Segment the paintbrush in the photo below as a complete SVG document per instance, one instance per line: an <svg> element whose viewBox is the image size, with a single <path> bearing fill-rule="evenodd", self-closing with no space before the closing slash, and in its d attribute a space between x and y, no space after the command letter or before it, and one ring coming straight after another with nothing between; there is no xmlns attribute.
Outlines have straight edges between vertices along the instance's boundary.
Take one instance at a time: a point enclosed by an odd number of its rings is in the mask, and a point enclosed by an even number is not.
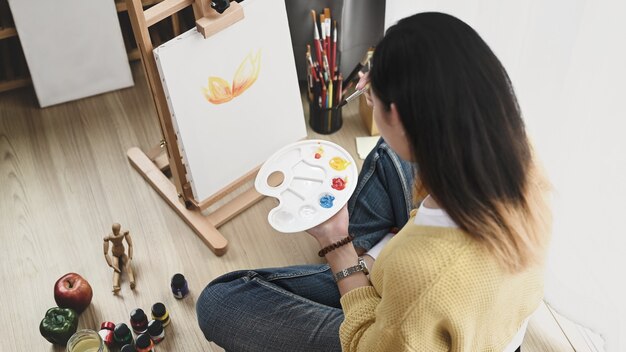
<svg viewBox="0 0 626 352"><path fill-rule="evenodd" d="M317 62L320 66L323 65L323 60L321 56L322 49L321 51L321 49L320 36L316 22L317 20L316 12L313 10L311 10L311 15L313 20L314 30L314 43L316 52L316 56Z"/></svg>
<svg viewBox="0 0 626 352"><path fill-rule="evenodd" d="M359 63L355 69L356 73L353 70L352 76L359 79L346 80L348 83L348 88L343 88L341 93L343 97L344 93L353 85L357 84L357 83L360 78L357 73L361 72L364 74L370 71L370 64L371 56L367 56L367 58L364 64ZM335 106L335 108L341 108L349 102L357 98L364 93L369 89L369 83L359 90L355 90L352 94Z"/></svg>
<svg viewBox="0 0 626 352"><path fill-rule="evenodd" d="M350 96L345 99L335 106L336 109L340 108L347 104L349 102L357 98L364 93L369 89L369 85L366 85L365 87L359 90L354 91Z"/></svg>
<svg viewBox="0 0 626 352"><path fill-rule="evenodd" d="M372 57L373 53L373 48L369 48L364 57L362 62L357 63L356 67L352 71L343 82L343 89L342 94L344 94L358 82L360 78L358 75L359 72L365 73L369 71Z"/></svg>

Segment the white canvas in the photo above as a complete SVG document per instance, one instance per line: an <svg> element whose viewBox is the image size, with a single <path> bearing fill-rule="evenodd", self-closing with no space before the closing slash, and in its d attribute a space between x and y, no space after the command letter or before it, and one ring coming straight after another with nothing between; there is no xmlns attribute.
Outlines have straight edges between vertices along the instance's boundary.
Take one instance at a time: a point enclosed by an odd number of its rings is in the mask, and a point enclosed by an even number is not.
<svg viewBox="0 0 626 352"><path fill-rule="evenodd" d="M109 91L132 86L133 81L122 37L114 2L110 0L58 0L52 1L30 0L8 0L30 72L37 97L41 107L53 105Z"/></svg>
<svg viewBox="0 0 626 352"><path fill-rule="evenodd" d="M285 8L283 0L247 0L242 2L245 19L206 39L194 29L185 33L154 50L155 56L165 90L195 198L200 201L208 198L231 183L260 165L277 150L290 143L306 137L306 130ZM228 102L212 103L205 97L210 77L219 77L232 88L233 78L239 67L243 67L242 76L253 76L257 68L258 78L245 90Z"/></svg>

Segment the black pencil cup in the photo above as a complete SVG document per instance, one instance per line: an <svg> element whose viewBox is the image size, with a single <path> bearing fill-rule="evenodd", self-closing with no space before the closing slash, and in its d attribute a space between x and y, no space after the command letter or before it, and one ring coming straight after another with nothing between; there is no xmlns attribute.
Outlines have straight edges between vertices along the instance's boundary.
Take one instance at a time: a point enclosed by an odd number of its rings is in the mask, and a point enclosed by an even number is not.
<svg viewBox="0 0 626 352"><path fill-rule="evenodd" d="M331 134L337 131L341 128L343 122L342 119L342 108L323 108L319 106L319 104L313 102L309 102L309 123L312 129L319 134Z"/></svg>

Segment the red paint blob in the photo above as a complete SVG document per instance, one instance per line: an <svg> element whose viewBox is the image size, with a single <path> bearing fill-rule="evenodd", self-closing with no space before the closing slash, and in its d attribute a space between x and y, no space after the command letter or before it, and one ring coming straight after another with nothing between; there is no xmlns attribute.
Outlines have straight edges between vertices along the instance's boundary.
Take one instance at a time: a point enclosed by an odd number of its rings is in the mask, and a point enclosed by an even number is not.
<svg viewBox="0 0 626 352"><path fill-rule="evenodd" d="M332 188L337 190L341 190L345 189L346 185L346 181L345 180L338 177L332 179Z"/></svg>

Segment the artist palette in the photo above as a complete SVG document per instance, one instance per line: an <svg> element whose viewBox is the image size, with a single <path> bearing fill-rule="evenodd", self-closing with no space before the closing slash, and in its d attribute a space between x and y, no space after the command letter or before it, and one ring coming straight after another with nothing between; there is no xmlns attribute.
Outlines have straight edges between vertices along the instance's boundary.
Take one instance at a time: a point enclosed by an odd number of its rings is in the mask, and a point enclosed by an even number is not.
<svg viewBox="0 0 626 352"><path fill-rule="evenodd" d="M324 140L307 140L288 145L270 157L263 165L257 175L255 182L255 187L261 194L279 199L279 205L268 213L268 220L271 226L279 232L290 233L304 231L320 224L336 214L348 201L355 189L358 178L358 171L353 158L348 152L338 145Z"/></svg>

